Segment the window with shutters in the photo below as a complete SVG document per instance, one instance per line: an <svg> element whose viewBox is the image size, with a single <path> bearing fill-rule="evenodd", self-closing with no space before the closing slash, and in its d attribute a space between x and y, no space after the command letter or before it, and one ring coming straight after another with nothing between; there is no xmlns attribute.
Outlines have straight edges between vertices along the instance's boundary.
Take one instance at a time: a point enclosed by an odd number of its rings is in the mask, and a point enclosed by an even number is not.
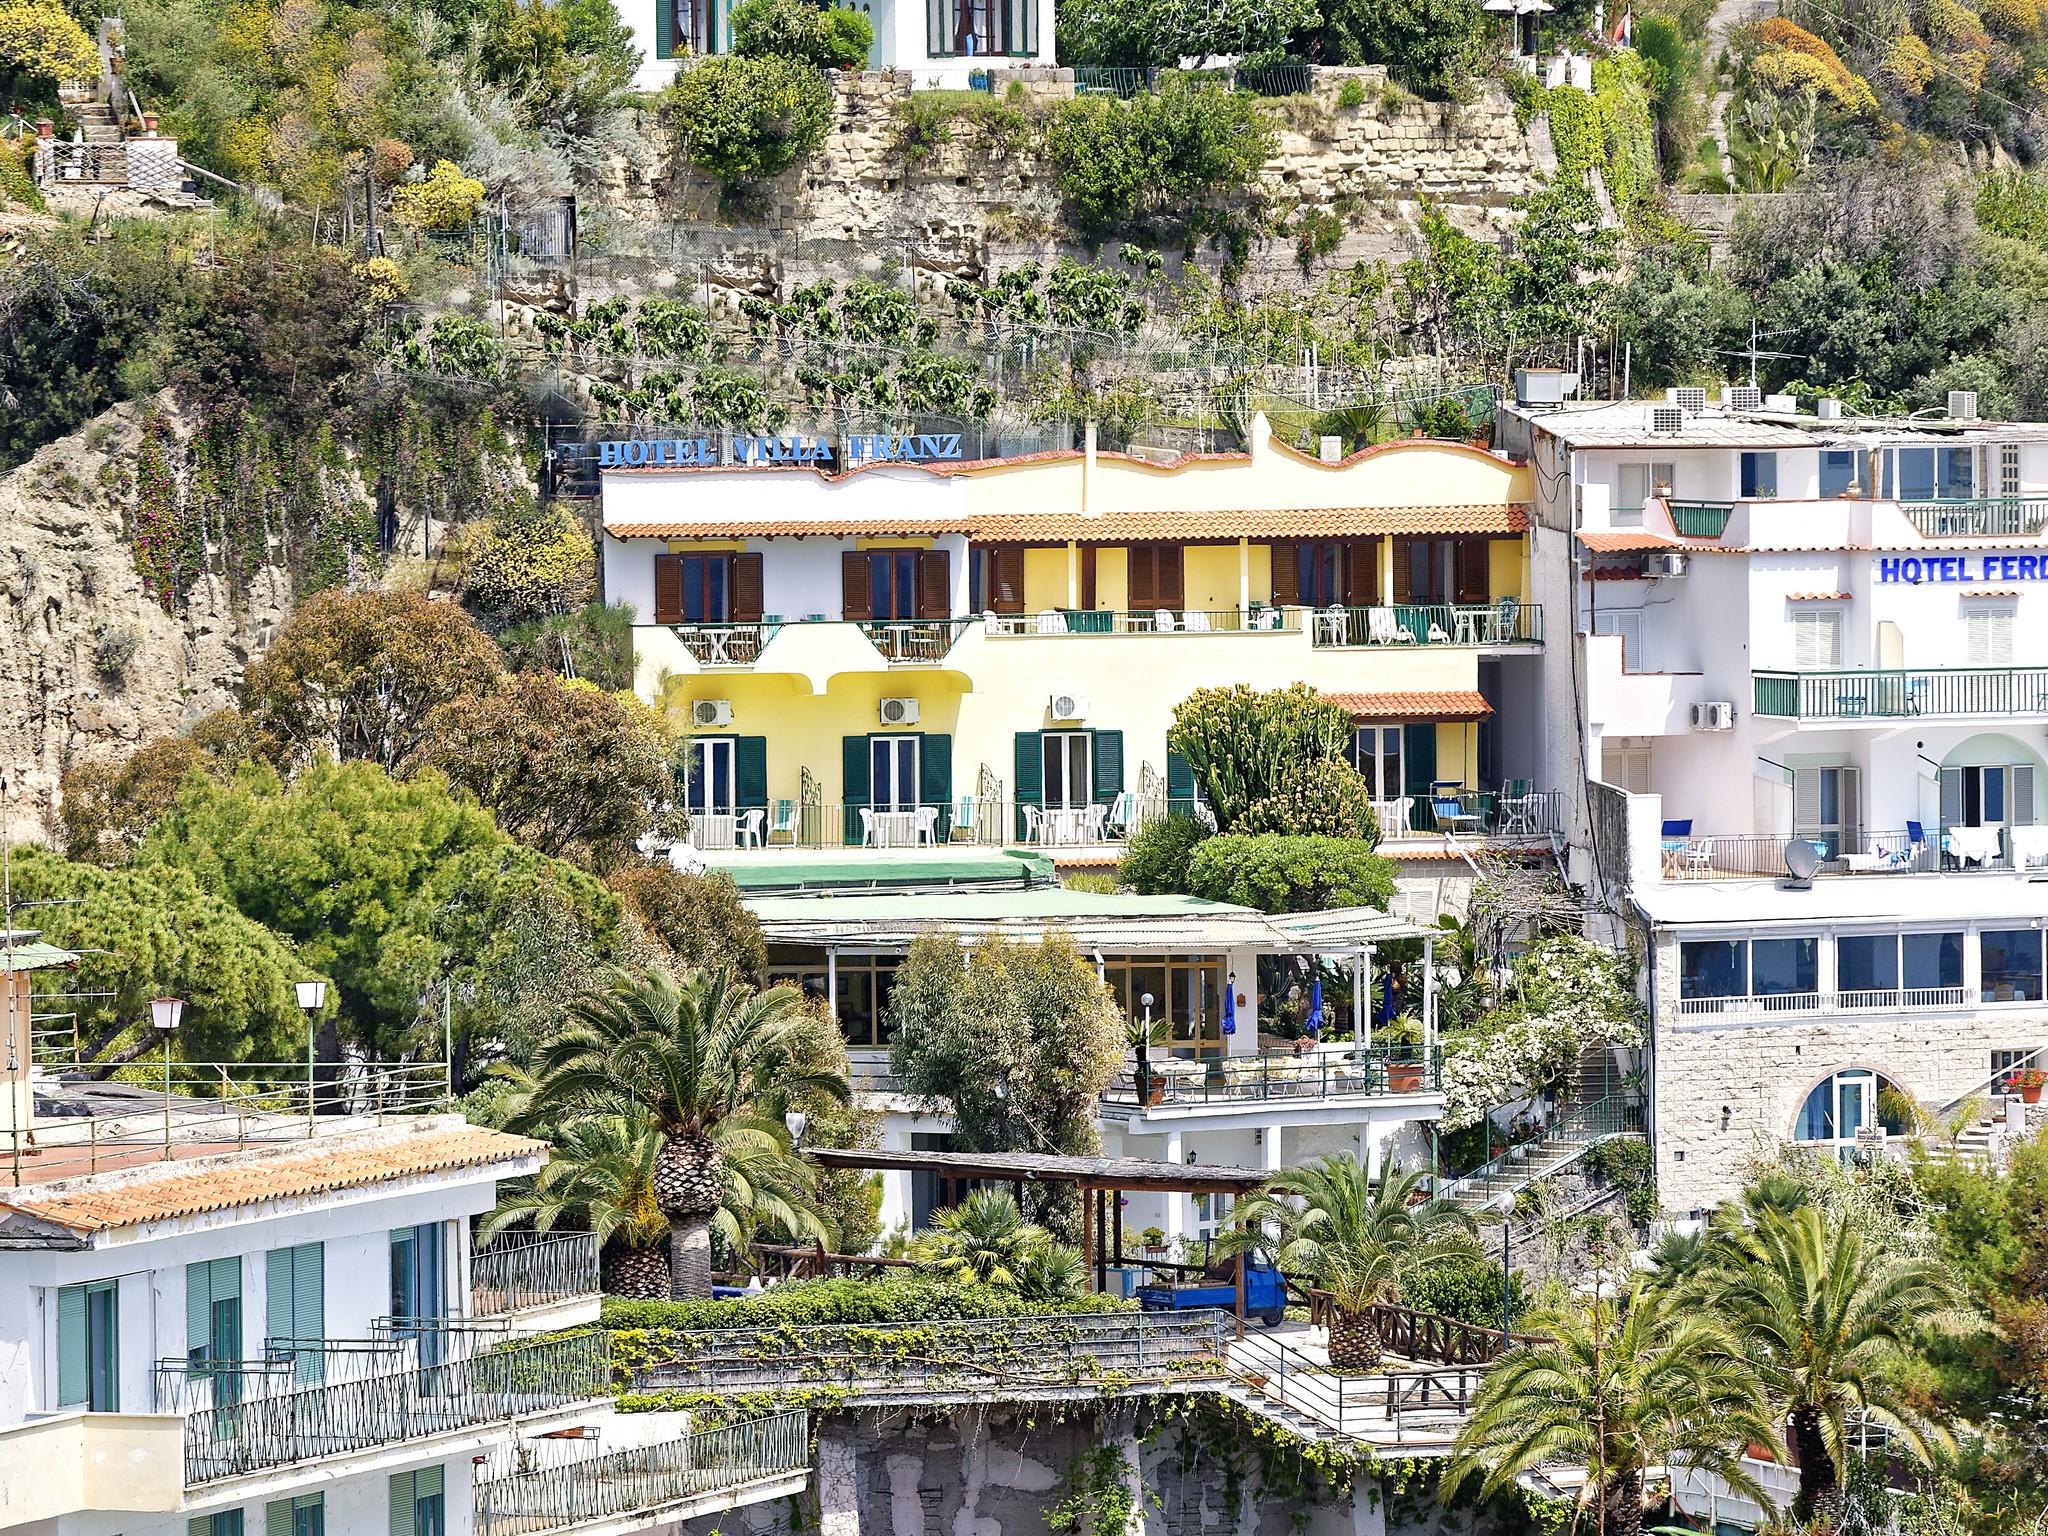
<svg viewBox="0 0 2048 1536"><path fill-rule="evenodd" d="M1396 724L1363 726L1353 729L1353 764L1367 783L1370 798L1383 801L1401 797L1406 792L1402 748L1405 726Z"/></svg>
<svg viewBox="0 0 2048 1536"><path fill-rule="evenodd" d="M1049 809L1078 809L1086 807L1093 802L1093 785L1090 732L1047 732L1043 734L1043 805Z"/></svg>
<svg viewBox="0 0 2048 1536"><path fill-rule="evenodd" d="M1794 768L1793 775L1795 836L1813 841L1823 857L1833 859L1845 853L1860 852L1860 777L1858 769L1841 766Z"/></svg>
<svg viewBox="0 0 2048 1536"><path fill-rule="evenodd" d="M2034 767L2028 764L1943 768L1939 775L1942 824L1946 827L1981 827L2030 826L2036 823Z"/></svg>
<svg viewBox="0 0 2048 1536"><path fill-rule="evenodd" d="M663 554L655 558L655 620L660 623L724 623L732 621L733 556L721 554Z"/></svg>
<svg viewBox="0 0 2048 1536"><path fill-rule="evenodd" d="M57 1291L58 1355L56 1407L82 1407L95 1412L119 1412L118 1284L114 1279L62 1287Z"/></svg>
<svg viewBox="0 0 2048 1536"><path fill-rule="evenodd" d="M1802 670L1834 669L1842 666L1842 615L1840 609L1795 607L1791 615L1793 638L1793 666Z"/></svg>
<svg viewBox="0 0 2048 1536"><path fill-rule="evenodd" d="M322 1380L324 1365L324 1246L317 1242L271 1250L266 1256L265 1358L294 1362L294 1378L302 1384Z"/></svg>
<svg viewBox="0 0 2048 1536"><path fill-rule="evenodd" d="M870 804L875 812L899 812L915 810L919 803L919 737L915 735L874 735L869 738L870 770Z"/></svg>
<svg viewBox="0 0 2048 1536"><path fill-rule="evenodd" d="M915 550L869 551L869 617L879 620L911 620L919 617L918 584L919 552Z"/></svg>
<svg viewBox="0 0 2048 1536"><path fill-rule="evenodd" d="M438 1465L392 1475L389 1486L389 1536L445 1536L444 1477L443 1468Z"/></svg>
<svg viewBox="0 0 2048 1536"><path fill-rule="evenodd" d="M2017 609L2012 604L1974 602L1965 604L1963 614L1966 632L1967 664L1973 666L2009 666L2013 664L2013 635Z"/></svg>
<svg viewBox="0 0 2048 1536"><path fill-rule="evenodd" d="M736 814L736 743L734 738L694 738L690 745L689 774L686 792L686 809L694 816Z"/></svg>
<svg viewBox="0 0 2048 1536"><path fill-rule="evenodd" d="M188 1521L188 1536L244 1536L244 1517L242 1509L237 1507L217 1511L211 1514L194 1517Z"/></svg>
<svg viewBox="0 0 2048 1536"><path fill-rule="evenodd" d="M1128 605L1134 611L1162 609L1179 610L1184 604L1183 549L1179 544L1134 544L1128 548Z"/></svg>
<svg viewBox="0 0 2048 1536"><path fill-rule="evenodd" d="M324 1536L324 1495L318 1492L267 1503L265 1507L265 1536Z"/></svg>
<svg viewBox="0 0 2048 1536"><path fill-rule="evenodd" d="M1345 561L1345 544L1335 541L1302 542L1294 547L1299 603L1317 607L1342 606L1346 600Z"/></svg>
<svg viewBox="0 0 2048 1536"><path fill-rule="evenodd" d="M191 1263L186 1266L186 1344L189 1375L212 1379L214 1405L223 1406L239 1400L242 1324L241 1263L239 1256Z"/></svg>
<svg viewBox="0 0 2048 1536"><path fill-rule="evenodd" d="M1646 738L1629 737L1603 739L1601 747L1601 781L1630 794L1647 794L1651 792L1652 743Z"/></svg>
<svg viewBox="0 0 2048 1536"><path fill-rule="evenodd" d="M1999 493L2002 498L2017 498L2021 493L2021 445L2015 441L1999 444Z"/></svg>

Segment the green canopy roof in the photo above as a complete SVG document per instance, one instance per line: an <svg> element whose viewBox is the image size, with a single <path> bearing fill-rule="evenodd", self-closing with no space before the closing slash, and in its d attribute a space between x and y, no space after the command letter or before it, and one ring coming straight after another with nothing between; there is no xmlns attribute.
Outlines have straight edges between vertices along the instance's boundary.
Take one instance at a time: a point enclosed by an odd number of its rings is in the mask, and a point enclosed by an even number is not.
<svg viewBox="0 0 2048 1536"><path fill-rule="evenodd" d="M714 867L731 877L737 887L751 894L835 890L892 891L1055 883L1056 877L1053 861L1042 853L1013 849L964 848L959 850L850 850L843 855L825 851L791 858L762 857L760 853L718 862Z"/></svg>

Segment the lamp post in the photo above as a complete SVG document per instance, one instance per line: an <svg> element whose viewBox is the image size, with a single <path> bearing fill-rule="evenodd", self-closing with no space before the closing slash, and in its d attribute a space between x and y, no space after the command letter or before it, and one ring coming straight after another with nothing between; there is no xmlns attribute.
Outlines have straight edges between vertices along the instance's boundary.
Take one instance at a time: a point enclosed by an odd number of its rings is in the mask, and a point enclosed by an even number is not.
<svg viewBox="0 0 2048 1536"><path fill-rule="evenodd" d="M153 1025L162 1036L164 1056L164 1121L165 1141L163 1159L170 1160L172 1156L171 1144L172 1126L171 1099L171 1041L181 1021L184 1001L173 998L158 998L151 1001L151 1016Z"/></svg>
<svg viewBox="0 0 2048 1536"><path fill-rule="evenodd" d="M1512 1321L1511 1260L1511 1218L1514 1201L1513 1195L1500 1196L1498 1205L1501 1215L1502 1237L1502 1350L1506 1349Z"/></svg>
<svg viewBox="0 0 2048 1536"><path fill-rule="evenodd" d="M783 1120L793 1145L800 1142L808 1123L808 1118L805 1111L793 1108L785 1112Z"/></svg>
<svg viewBox="0 0 2048 1536"><path fill-rule="evenodd" d="M306 1052L309 1134L312 1135L312 1124L315 1111L315 1017L324 1004L327 987L326 980L315 979L297 982L295 986L297 1003L307 1015L308 1029Z"/></svg>

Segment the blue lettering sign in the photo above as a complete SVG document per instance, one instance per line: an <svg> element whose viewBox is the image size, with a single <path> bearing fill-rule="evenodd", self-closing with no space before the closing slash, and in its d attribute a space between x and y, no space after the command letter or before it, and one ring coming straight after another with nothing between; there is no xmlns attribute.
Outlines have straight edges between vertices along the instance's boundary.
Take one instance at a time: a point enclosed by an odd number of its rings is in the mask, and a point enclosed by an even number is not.
<svg viewBox="0 0 2048 1536"><path fill-rule="evenodd" d="M700 437L680 439L634 439L601 441L596 445L599 469L717 465L720 457L712 439ZM964 459L960 434L920 434L916 435L854 434L847 439L846 462L851 465L880 462L918 463ZM733 466L750 467L769 465L834 465L837 456L829 440L798 435L757 435L732 438L730 457Z"/></svg>
<svg viewBox="0 0 2048 1536"><path fill-rule="evenodd" d="M1980 555L1974 566L1969 556L1913 557L1881 557L1875 565L1879 584L1918 584L1923 582L1964 583L1992 581L2048 581L2048 555L2001 553Z"/></svg>

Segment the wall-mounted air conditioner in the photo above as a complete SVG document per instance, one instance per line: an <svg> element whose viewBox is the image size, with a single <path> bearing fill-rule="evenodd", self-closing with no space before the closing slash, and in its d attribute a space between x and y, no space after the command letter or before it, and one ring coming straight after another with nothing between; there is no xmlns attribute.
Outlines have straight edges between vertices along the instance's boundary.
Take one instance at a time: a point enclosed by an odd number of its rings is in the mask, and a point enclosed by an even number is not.
<svg viewBox="0 0 2048 1536"><path fill-rule="evenodd" d="M1976 391L1962 390L1950 390L1947 395L1947 414L1949 418L1957 420L1975 420L1978 416L1978 395Z"/></svg>
<svg viewBox="0 0 2048 1536"><path fill-rule="evenodd" d="M1701 702L1691 705L1691 727L1697 731L1724 731L1732 729L1734 721L1734 704L1728 701Z"/></svg>
<svg viewBox="0 0 2048 1536"><path fill-rule="evenodd" d="M734 718L733 704L728 700L698 700L692 704L692 724L697 727L719 727L731 725Z"/></svg>
<svg viewBox="0 0 2048 1536"><path fill-rule="evenodd" d="M1654 551L1644 555L1642 571L1645 576L1652 579L1678 578L1686 575L1688 568L1688 555L1681 551Z"/></svg>
<svg viewBox="0 0 2048 1536"><path fill-rule="evenodd" d="M1084 719L1088 712L1088 704L1084 695L1069 691L1056 691L1051 696L1048 710L1050 718L1059 721Z"/></svg>
<svg viewBox="0 0 2048 1536"><path fill-rule="evenodd" d="M918 699L903 697L885 697L880 700L879 715L881 722L886 725L906 725L918 723L920 717L920 707Z"/></svg>

